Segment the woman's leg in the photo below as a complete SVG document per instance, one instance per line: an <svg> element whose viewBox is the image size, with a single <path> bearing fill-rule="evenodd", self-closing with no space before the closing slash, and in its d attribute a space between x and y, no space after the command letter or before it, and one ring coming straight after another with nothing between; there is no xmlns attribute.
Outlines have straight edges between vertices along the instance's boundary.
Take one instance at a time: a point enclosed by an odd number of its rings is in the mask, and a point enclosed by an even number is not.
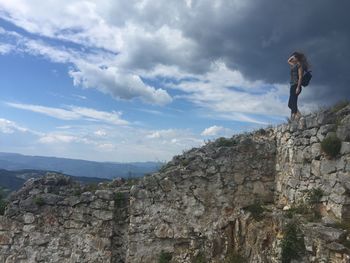
<svg viewBox="0 0 350 263"><path fill-rule="evenodd" d="M288 104L288 106L291 110L291 119L294 120L295 116L298 111L297 105L297 101L298 95L296 93L296 89L297 85L292 85L290 88L290 94Z"/></svg>

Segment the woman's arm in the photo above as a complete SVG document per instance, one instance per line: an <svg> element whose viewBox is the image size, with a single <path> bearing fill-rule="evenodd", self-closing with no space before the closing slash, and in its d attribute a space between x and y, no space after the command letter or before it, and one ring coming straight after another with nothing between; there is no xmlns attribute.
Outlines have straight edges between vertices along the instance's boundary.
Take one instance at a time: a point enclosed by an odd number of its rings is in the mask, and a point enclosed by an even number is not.
<svg viewBox="0 0 350 263"><path fill-rule="evenodd" d="M303 76L303 68L299 63L298 72L298 82L296 92L296 94L299 94L301 89L301 85Z"/></svg>
<svg viewBox="0 0 350 263"><path fill-rule="evenodd" d="M289 59L287 61L288 64L292 66L296 63L293 62L294 56L293 56L289 57Z"/></svg>

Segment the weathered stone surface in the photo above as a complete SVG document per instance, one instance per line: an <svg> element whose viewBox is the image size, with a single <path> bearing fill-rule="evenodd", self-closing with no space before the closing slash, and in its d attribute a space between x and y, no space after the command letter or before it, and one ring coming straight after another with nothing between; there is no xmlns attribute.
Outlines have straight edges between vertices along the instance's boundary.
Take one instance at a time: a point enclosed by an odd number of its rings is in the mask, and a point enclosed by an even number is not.
<svg viewBox="0 0 350 263"><path fill-rule="evenodd" d="M349 110L334 113L325 111L303 117L300 121L282 125L275 128L211 142L200 148L195 148L175 157L158 172L142 178L131 188L122 178L107 184L103 183L93 190L79 185L66 177L53 174L27 181L22 189L10 197L10 202L4 217L0 216L0 262L64 262L158 263L160 251L171 252L173 263L192 263L195 256L202 255L209 263L222 263L228 253L234 249L253 263L281 263L281 241L286 223L297 218L304 237L306 252L302 259L293 262L303 263L320 262L350 262L350 254L343 242L347 237L346 231L332 227L340 220L350 219L350 154L348 138ZM285 214L294 212L295 204L305 204L315 189L321 189L320 203L314 205L323 218L319 223L309 223L306 216L299 214L290 219ZM341 154L331 160L322 153L320 142L331 133L337 133L342 140ZM259 201L264 208L259 222L251 210L256 208ZM334 124L336 119L340 120L339 125Z"/></svg>

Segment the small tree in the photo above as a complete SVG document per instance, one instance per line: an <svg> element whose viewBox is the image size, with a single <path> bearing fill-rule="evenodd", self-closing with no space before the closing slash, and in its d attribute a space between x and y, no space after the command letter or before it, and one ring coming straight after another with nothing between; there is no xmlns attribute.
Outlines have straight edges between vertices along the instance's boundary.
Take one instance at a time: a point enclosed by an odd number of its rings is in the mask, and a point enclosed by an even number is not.
<svg viewBox="0 0 350 263"><path fill-rule="evenodd" d="M4 215L5 210L7 205L7 201L3 198L5 197L3 188L0 187L0 215Z"/></svg>

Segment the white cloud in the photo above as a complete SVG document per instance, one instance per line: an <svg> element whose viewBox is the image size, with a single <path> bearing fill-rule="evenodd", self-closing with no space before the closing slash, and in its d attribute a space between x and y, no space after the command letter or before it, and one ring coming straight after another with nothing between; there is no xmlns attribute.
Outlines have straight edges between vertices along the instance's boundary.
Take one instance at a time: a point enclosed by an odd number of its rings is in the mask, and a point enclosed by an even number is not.
<svg viewBox="0 0 350 263"><path fill-rule="evenodd" d="M107 132L104 130L100 130L102 129L95 131L94 134L100 137L103 137L107 135Z"/></svg>
<svg viewBox="0 0 350 263"><path fill-rule="evenodd" d="M6 104L11 107L19 109L26 110L46 115L55 118L63 120L78 120L80 119L92 121L97 121L115 125L128 125L128 121L121 119L122 113L113 111L111 112L101 111L89 108L80 107L74 106L67 107L67 109L58 108L27 104L15 103L7 102Z"/></svg>
<svg viewBox="0 0 350 263"><path fill-rule="evenodd" d="M177 89L185 93L184 95L178 95L176 99L185 99L193 103L203 109L204 115L208 117L232 120L244 122L250 122L260 124L266 124L265 121L260 119L265 115L283 116L288 115L288 109L282 99L282 97L288 95L288 87L280 85L267 85L260 81L249 81L244 78L240 72L228 69L224 63L220 62L212 63L211 71L205 74L199 75L192 75L187 81L186 76L179 73L178 77L179 81L175 84L168 84L168 88Z"/></svg>
<svg viewBox="0 0 350 263"><path fill-rule="evenodd" d="M11 134L17 131L22 132L26 132L29 130L25 128L18 125L14 122L6 119L0 118L0 132L7 134Z"/></svg>
<svg viewBox="0 0 350 263"><path fill-rule="evenodd" d="M47 134L43 136L39 139L40 144L41 143L47 144L58 143L70 143L74 142L79 141L79 138L73 136L62 134Z"/></svg>
<svg viewBox="0 0 350 263"><path fill-rule="evenodd" d="M5 54L9 53L14 50L15 47L13 45L0 43L0 54Z"/></svg>
<svg viewBox="0 0 350 263"><path fill-rule="evenodd" d="M57 39L69 40L85 47L98 48L91 52L86 49L73 49L66 46L53 46L44 41L30 39L19 36L23 52L43 56L53 61L63 63L71 63L75 66L69 72L75 85L98 90L115 98L129 100L138 98L147 103L165 105L173 101L166 89L175 88L186 94L176 99L185 99L202 108L222 116L231 116L230 119L259 123L264 122L249 114L274 115L288 115L288 111L280 96L280 90L263 90L264 81L249 81L237 70L230 70L219 56L204 59L201 43L186 34L186 21L190 21L190 16L200 17L196 10L208 11L209 7L218 11L225 9L225 5L206 2L201 6L192 1L178 1L171 3L155 3L148 1L137 3L130 1L120 1L114 2L103 0L97 4L93 1L60 1L61 8L56 8L56 3L49 1L38 5L38 0L17 0L15 4L0 0L0 4L7 12L2 15L7 19L33 33ZM156 88L144 83L142 77L158 80L157 76L177 80L176 86L162 83L164 88ZM238 1L230 2L231 10L243 10L247 5ZM182 81L187 78L197 79L195 81ZM240 92L231 88L239 88Z"/></svg>
<svg viewBox="0 0 350 263"><path fill-rule="evenodd" d="M108 94L115 98L127 99L128 100L135 98L139 98L145 102L154 104L163 105L171 102L172 100L168 93L162 89L156 89L145 84L137 74L129 74L125 72L121 72L115 67L101 67L87 63L77 63L78 70L71 70L69 73L74 81L74 85L80 85L86 88L96 88L104 93Z"/></svg>
<svg viewBox="0 0 350 263"><path fill-rule="evenodd" d="M200 134L203 136L215 136L217 135L224 130L224 127L220 126L218 126L214 125L214 126L209 127L203 130L204 131Z"/></svg>

